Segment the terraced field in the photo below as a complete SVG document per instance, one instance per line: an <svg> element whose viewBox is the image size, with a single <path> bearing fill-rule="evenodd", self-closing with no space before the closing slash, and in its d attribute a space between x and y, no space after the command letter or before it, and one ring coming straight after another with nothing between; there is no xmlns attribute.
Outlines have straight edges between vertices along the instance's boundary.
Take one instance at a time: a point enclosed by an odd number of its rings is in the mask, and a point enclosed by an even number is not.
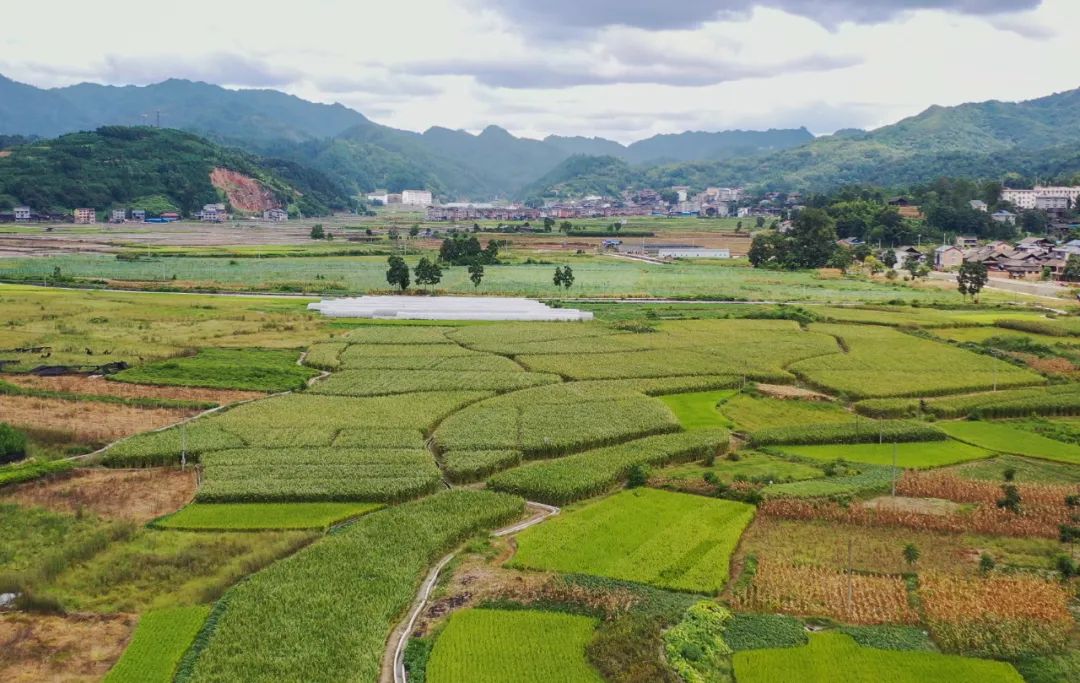
<svg viewBox="0 0 1080 683"><path fill-rule="evenodd" d="M822 309L806 316L787 307L629 306L591 323L448 323L309 320L300 306L267 299L266 309L197 298L190 329L158 310L147 319L192 344L164 344L140 335L145 360L105 383L124 390L84 401L180 401L162 392L205 386L258 391L209 414L120 441L81 464L80 472L115 472L130 468L195 468L198 483L160 506L134 524L114 511L151 493L99 486L93 506L72 506L72 463L45 456L0 468L0 517L10 542L0 552L0 592L18 592L13 615L0 614L0 643L18 628L22 667L47 650L43 610L68 611L61 621L141 614L112 645L110 680L249 681L392 681L398 660L414 681L720 681L834 681L1021 681L1016 667L1068 680L1077 632L1072 520L1080 477L1080 431L1058 416L1071 414L1077 386L909 329L1012 330L1054 322L1044 336L1067 335L1073 323L1023 311L922 309L897 306ZM96 338L120 340L113 326L138 329L133 304L121 295L79 294L106 322L74 317L79 333L103 326ZM247 330L245 315L269 327L245 345L228 328ZM70 338L23 306L20 313L55 340ZM84 381L49 400L78 402L95 381ZM828 617L836 628L807 636L802 619ZM702 318L667 320L649 313L668 309ZM45 391L42 384L19 381L13 391ZM174 315L185 307L167 296L161 305ZM8 484L36 489L5 498Z"/></svg>

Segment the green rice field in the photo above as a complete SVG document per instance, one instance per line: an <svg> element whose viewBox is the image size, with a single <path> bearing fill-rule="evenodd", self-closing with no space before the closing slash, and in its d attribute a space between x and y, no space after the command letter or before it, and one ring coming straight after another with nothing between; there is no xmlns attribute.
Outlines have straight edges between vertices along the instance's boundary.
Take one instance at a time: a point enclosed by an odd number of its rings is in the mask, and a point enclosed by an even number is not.
<svg viewBox="0 0 1080 683"><path fill-rule="evenodd" d="M1007 423L975 421L941 423L942 428L953 438L978 446L1014 455L1026 456L1073 464L1080 464L1080 446L1051 439L1013 426Z"/></svg>
<svg viewBox="0 0 1080 683"><path fill-rule="evenodd" d="M197 503L189 505L177 512L155 522L155 527L179 530L242 531L255 530L324 529L344 521L358 517L381 508L382 504L372 503L247 503L235 504Z"/></svg>
<svg viewBox="0 0 1080 683"><path fill-rule="evenodd" d="M979 447L953 440L929 442L839 445L799 446L781 446L783 453L825 462L840 459L847 461L874 465L893 466L908 469L927 469L987 458L994 454L990 451Z"/></svg>
<svg viewBox="0 0 1080 683"><path fill-rule="evenodd" d="M1019 673L1008 663L974 659L926 652L902 652L861 647L848 636L840 633L811 634L809 644L804 647L742 651L734 654L734 671L740 683L788 683L793 672L798 672L800 683L918 683L929 681L949 681L955 683L1023 683Z"/></svg>
<svg viewBox="0 0 1080 683"><path fill-rule="evenodd" d="M519 550L513 561L514 566L590 574L644 583L672 589L714 594L726 583L730 557L740 534L753 517L754 509L746 504L649 489L638 489L623 492L597 502L582 505L519 535ZM694 539L695 543L689 545L685 539Z"/></svg>
<svg viewBox="0 0 1080 683"><path fill-rule="evenodd" d="M203 606L194 606L151 611L141 617L133 639L120 659L105 678L106 683L171 683L181 659L190 647L210 612L210 608Z"/></svg>
<svg viewBox="0 0 1080 683"><path fill-rule="evenodd" d="M712 391L670 395L659 397L673 412L684 429L731 428L731 423L718 411L718 406L733 396L734 391Z"/></svg>
<svg viewBox="0 0 1080 683"><path fill-rule="evenodd" d="M586 660L585 649L597 625L597 620L586 616L526 610L507 611L490 609L469 609L454 614L436 641L427 669L427 680L433 683L456 683L462 681L483 681L487 683L599 683L603 680Z"/></svg>

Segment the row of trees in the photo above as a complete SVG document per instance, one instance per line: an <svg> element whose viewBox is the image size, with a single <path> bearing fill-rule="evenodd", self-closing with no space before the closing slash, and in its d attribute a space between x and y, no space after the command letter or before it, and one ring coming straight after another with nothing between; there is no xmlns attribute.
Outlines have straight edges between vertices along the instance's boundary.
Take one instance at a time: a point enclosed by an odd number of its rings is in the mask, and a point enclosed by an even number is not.
<svg viewBox="0 0 1080 683"><path fill-rule="evenodd" d="M414 276L416 284L432 288L440 282L443 274L442 269L438 262L425 257L421 258L412 271L401 256L389 256L387 263L386 280L389 285L403 291L409 288ZM568 265L564 267L556 267L552 282L558 287L569 289L575 281L575 276L571 267ZM475 287L479 287L485 275L484 263L475 261L468 264L467 269L470 280Z"/></svg>

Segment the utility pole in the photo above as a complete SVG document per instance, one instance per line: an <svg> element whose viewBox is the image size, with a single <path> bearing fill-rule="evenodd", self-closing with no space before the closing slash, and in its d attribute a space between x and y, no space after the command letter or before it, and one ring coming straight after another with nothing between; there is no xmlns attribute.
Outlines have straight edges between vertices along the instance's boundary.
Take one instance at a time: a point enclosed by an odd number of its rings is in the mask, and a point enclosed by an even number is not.
<svg viewBox="0 0 1080 683"><path fill-rule="evenodd" d="M852 551L852 539L849 535L848 540L847 581L847 600L846 598L847 615L850 617L853 612L853 602Z"/></svg>
<svg viewBox="0 0 1080 683"><path fill-rule="evenodd" d="M893 444L892 463L892 497L896 497L897 471L897 445L895 440Z"/></svg>
<svg viewBox="0 0 1080 683"><path fill-rule="evenodd" d="M186 470L186 459L187 461L186 452L187 442L186 427L186 423L181 425L181 462L182 470Z"/></svg>

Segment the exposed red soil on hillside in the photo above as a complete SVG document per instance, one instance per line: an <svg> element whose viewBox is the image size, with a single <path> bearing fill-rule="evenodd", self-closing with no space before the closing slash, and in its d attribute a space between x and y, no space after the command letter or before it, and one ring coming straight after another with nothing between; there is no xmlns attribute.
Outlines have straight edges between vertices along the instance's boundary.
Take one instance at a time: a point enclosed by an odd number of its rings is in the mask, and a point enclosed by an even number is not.
<svg viewBox="0 0 1080 683"><path fill-rule="evenodd" d="M218 167L213 169L210 175L210 179L214 187L224 192L234 210L249 213L259 213L274 208L281 208L281 204L270 191L258 181L243 174L223 168Z"/></svg>

